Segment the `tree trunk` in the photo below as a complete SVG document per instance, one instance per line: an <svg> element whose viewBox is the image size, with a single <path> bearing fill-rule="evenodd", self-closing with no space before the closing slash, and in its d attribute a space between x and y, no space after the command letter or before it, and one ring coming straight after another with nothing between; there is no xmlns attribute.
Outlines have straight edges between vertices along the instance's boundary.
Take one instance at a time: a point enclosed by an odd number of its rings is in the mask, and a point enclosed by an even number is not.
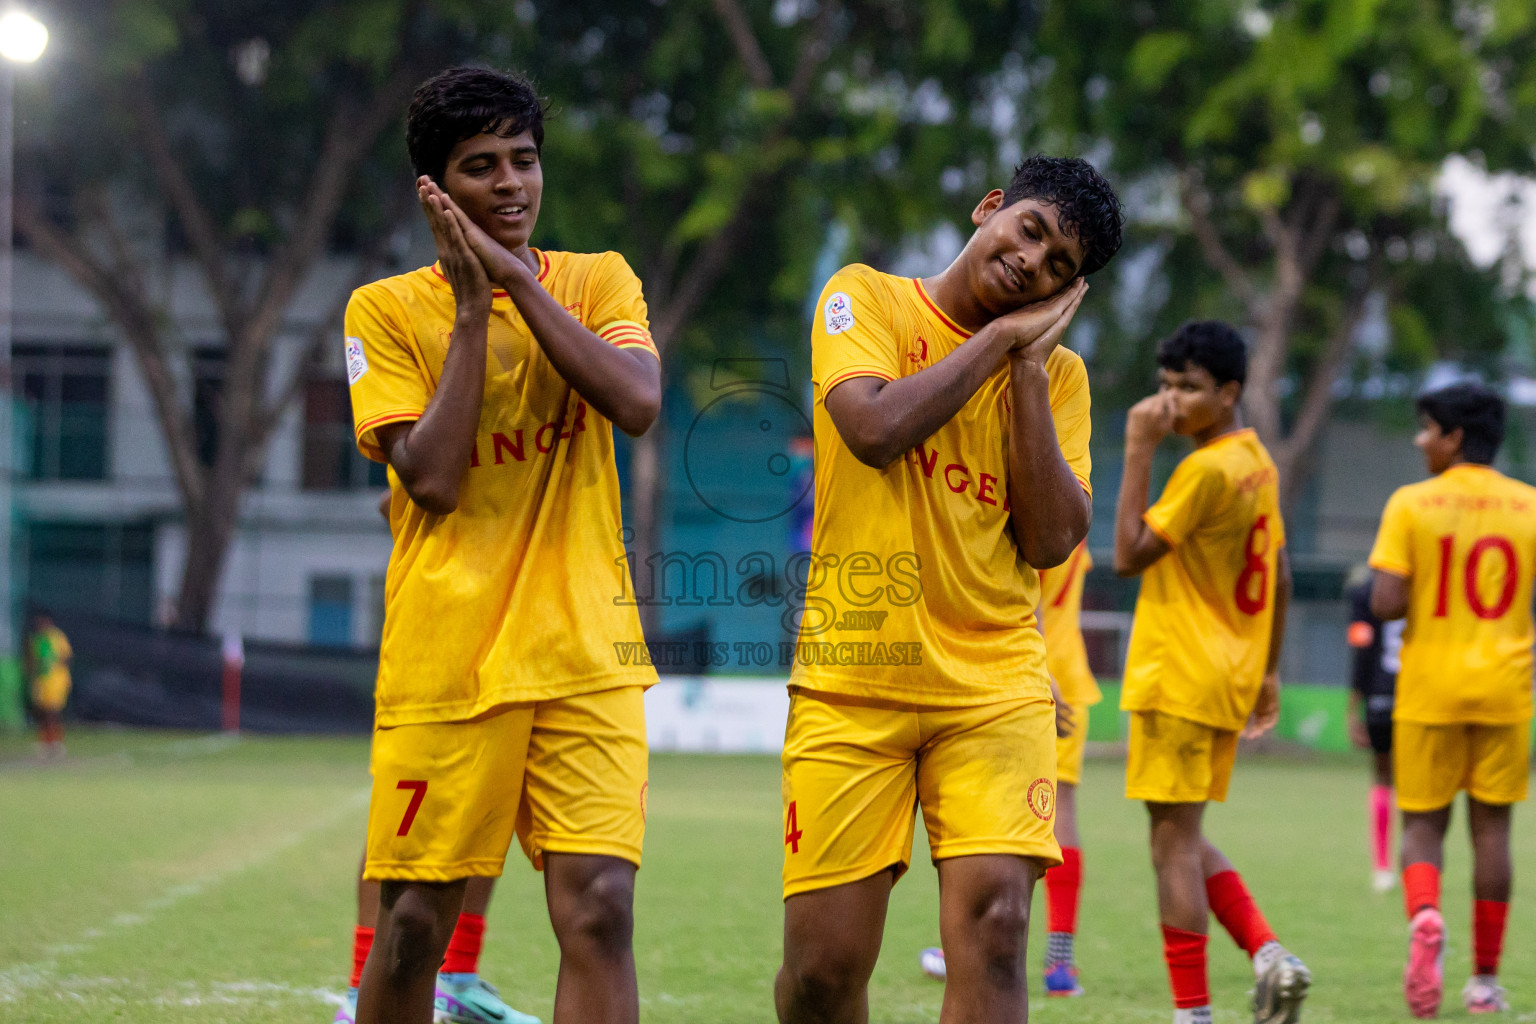
<svg viewBox="0 0 1536 1024"><path fill-rule="evenodd" d="M217 599L228 550L237 525L240 489L210 486L203 506L195 511L189 509L186 520L186 552L174 623L175 628L196 633L204 632Z"/></svg>

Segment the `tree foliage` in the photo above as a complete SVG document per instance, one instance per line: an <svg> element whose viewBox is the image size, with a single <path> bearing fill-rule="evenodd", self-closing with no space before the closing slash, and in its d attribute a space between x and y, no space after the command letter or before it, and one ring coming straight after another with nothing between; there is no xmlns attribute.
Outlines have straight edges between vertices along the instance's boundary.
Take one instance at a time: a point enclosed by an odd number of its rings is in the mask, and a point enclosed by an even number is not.
<svg viewBox="0 0 1536 1024"><path fill-rule="evenodd" d="M1436 0L1202 0L1181 4L1053 3L1045 4L1037 55L1051 67L1044 98L1050 132L1059 145L1107 145L1113 170L1147 194L1162 196L1161 216L1144 217L1138 236L1162 249L1171 294L1156 329L1195 315L1226 316L1252 329L1251 370L1245 410L1277 457L1291 497L1305 478L1310 452L1334 408L1340 377L1366 360L1419 367L1436 357L1484 358L1504 344L1493 311L1498 276L1475 270L1448 227L1434 183L1447 156L1474 153L1490 167L1528 170L1536 140L1536 75L1529 60L1533 35L1529 4L1440 2ZM1355 344L1372 302L1384 302L1392 350L1373 354Z"/></svg>
<svg viewBox="0 0 1536 1024"><path fill-rule="evenodd" d="M56 35L77 42L54 58L47 96L28 105L42 113L26 136L16 220L27 241L90 292L132 349L155 408L187 524L187 553L177 605L177 625L199 631L206 626L247 483L260 472L276 422L298 394L311 358L332 333L347 292L376 269L410 195L408 181L394 180L400 115L416 81L451 57L468 53L480 34L471 17L480 8L454 0L427 5L403 0L336 0L308 5L275 5L248 0L215 4L123 0L85 5L65 15ZM185 307L183 266L190 267L210 303L224 355L215 454L200 458L194 426L190 339L181 335L173 307ZM297 353L279 350L291 306L326 252L348 238L357 260L354 280L331 296L332 307Z"/></svg>

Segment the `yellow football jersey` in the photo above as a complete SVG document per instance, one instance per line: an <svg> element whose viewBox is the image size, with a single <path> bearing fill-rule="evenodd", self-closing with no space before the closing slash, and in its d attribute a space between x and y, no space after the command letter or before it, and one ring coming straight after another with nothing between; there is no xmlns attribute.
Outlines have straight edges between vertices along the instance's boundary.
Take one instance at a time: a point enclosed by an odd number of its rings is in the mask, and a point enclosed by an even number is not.
<svg viewBox="0 0 1536 1024"><path fill-rule="evenodd" d="M823 292L812 335L815 457L813 537L791 684L809 689L918 706L966 706L1046 694L1045 647L1035 620L1039 576L1021 557L1010 530L1008 496L1009 371L1004 363L947 424L892 465L877 470L860 462L846 446L826 410L825 397L836 385L858 375L892 379L918 372L945 357L970 336L934 305L920 282L853 265L835 274ZM1081 357L1059 348L1047 361L1050 403L1061 449L1085 491L1089 487L1089 388Z"/></svg>
<svg viewBox="0 0 1536 1024"><path fill-rule="evenodd" d="M1172 549L1143 573L1127 658L1121 705L1124 710L1161 712L1228 731L1244 727L1262 683L1271 638L1277 561L1285 539L1278 498L1278 474L1271 457L1250 428L1229 433L1192 452L1176 468L1157 502L1145 514L1145 521Z"/></svg>
<svg viewBox="0 0 1536 1024"><path fill-rule="evenodd" d="M1410 595L1393 718L1428 724L1511 724L1532 718L1533 643L1536 633L1532 612L1533 572L1536 568L1536 490L1487 466L1461 463L1430 479L1398 489L1388 501L1369 561L1373 568L1409 578Z"/></svg>
<svg viewBox="0 0 1536 1024"><path fill-rule="evenodd" d="M1044 635L1048 670L1059 686L1065 702L1075 705L1093 705L1101 702L1102 696L1089 663L1080 620L1085 577L1094 564L1085 539L1062 566L1040 571L1040 623Z"/></svg>
<svg viewBox="0 0 1536 1024"><path fill-rule="evenodd" d="M621 536L620 497L611 424L577 395L548 360L508 295L497 290L490 315L485 386L476 441L453 514L433 515L415 505L391 473L390 525L395 541L386 579L385 614L376 697L377 726L469 719L496 706L654 683L635 606L621 599L632 594ZM439 381L455 317L454 294L436 266L365 285L353 294L345 317L346 355L357 444L365 455L383 462L376 432L381 425L419 418ZM580 254L537 251L542 285L578 320L615 345L654 352L640 283L619 253Z"/></svg>

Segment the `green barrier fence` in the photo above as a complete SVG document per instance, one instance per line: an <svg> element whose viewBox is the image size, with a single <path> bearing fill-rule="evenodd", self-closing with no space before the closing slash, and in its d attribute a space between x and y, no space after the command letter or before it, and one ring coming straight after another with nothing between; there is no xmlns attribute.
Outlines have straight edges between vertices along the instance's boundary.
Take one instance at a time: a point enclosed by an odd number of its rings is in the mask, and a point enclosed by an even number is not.
<svg viewBox="0 0 1536 1024"><path fill-rule="evenodd" d="M18 658L0 658L0 731L18 731L25 727L22 674Z"/></svg>
<svg viewBox="0 0 1536 1024"><path fill-rule="evenodd" d="M1346 719L1349 691L1346 687L1299 684L1285 684L1282 691L1280 720L1275 732L1278 737L1319 751L1344 752L1352 749L1348 736ZM1119 683L1099 681L1105 699L1091 712L1088 740L1100 742L1124 741L1125 736L1124 715L1118 711L1120 688Z"/></svg>

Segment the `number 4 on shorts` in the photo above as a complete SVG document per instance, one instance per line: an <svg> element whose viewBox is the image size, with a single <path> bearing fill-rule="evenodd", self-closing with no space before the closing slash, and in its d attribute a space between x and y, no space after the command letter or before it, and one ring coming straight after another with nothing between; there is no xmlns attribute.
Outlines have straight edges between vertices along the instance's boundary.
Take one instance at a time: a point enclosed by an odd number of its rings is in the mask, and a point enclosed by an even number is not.
<svg viewBox="0 0 1536 1024"><path fill-rule="evenodd" d="M397 783L397 790L412 790L412 795L397 832L397 837L402 837L407 835L419 810L427 789L428 784L427 780L402 780Z"/></svg>
<svg viewBox="0 0 1536 1024"><path fill-rule="evenodd" d="M791 853L798 853L798 845L803 833L798 826L797 817L797 802L791 801L787 807L785 845L791 846Z"/></svg>

